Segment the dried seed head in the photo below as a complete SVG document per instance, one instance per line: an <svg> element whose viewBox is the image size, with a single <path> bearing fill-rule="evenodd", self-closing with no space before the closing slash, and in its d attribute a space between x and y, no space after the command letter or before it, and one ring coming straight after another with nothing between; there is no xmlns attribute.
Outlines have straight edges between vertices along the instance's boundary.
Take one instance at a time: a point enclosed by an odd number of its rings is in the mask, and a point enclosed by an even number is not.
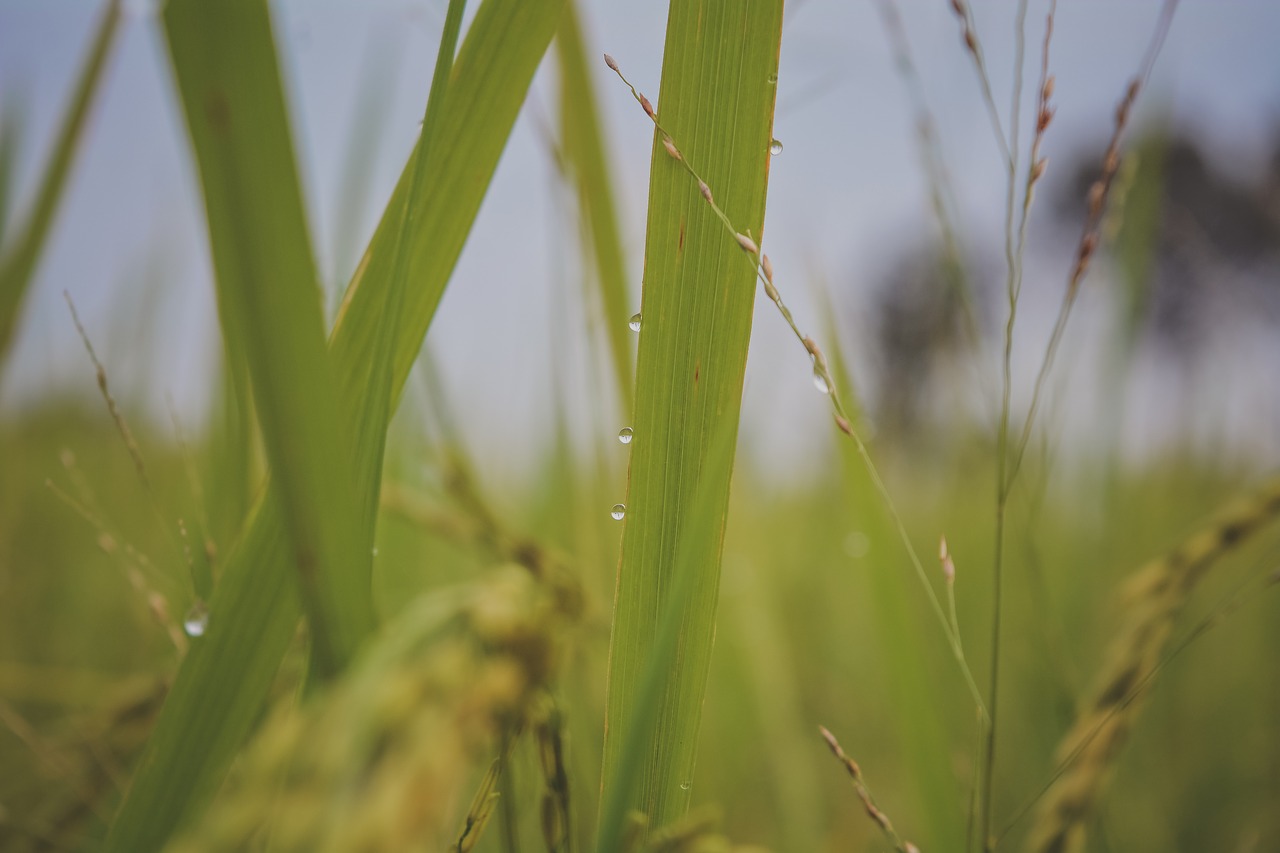
<svg viewBox="0 0 1280 853"><path fill-rule="evenodd" d="M835 417L835 421L838 428L844 433L852 437L854 435L852 426L848 420L842 416L837 414Z"/></svg>
<svg viewBox="0 0 1280 853"><path fill-rule="evenodd" d="M1097 238L1096 234L1091 232L1082 239L1079 249L1078 256L1078 264L1082 266L1090 259L1096 247Z"/></svg>
<svg viewBox="0 0 1280 853"><path fill-rule="evenodd" d="M1057 110L1046 105L1039 112L1037 120L1037 133L1043 134L1051 122Z"/></svg>
<svg viewBox="0 0 1280 853"><path fill-rule="evenodd" d="M735 236L740 247L749 254L759 254L759 249L756 243L747 235L740 233L736 233Z"/></svg>
<svg viewBox="0 0 1280 853"><path fill-rule="evenodd" d="M1038 182L1046 170L1048 158L1044 157L1039 159L1033 166L1030 180L1033 183Z"/></svg>
<svg viewBox="0 0 1280 853"><path fill-rule="evenodd" d="M664 136L662 142L668 154L674 159L678 161L682 160L682 156L672 140L669 136Z"/></svg>
<svg viewBox="0 0 1280 853"><path fill-rule="evenodd" d="M607 66L616 73L620 73L619 66L611 55L607 53L604 54L604 59Z"/></svg>
<svg viewBox="0 0 1280 853"><path fill-rule="evenodd" d="M963 0L951 0L951 5L955 14L964 18L965 10Z"/></svg>
<svg viewBox="0 0 1280 853"><path fill-rule="evenodd" d="M712 193L710 187L703 181L699 179L699 190L701 194L709 204L714 204Z"/></svg>
<svg viewBox="0 0 1280 853"><path fill-rule="evenodd" d="M772 282L767 279L764 283L764 289L768 298L776 303L780 303L780 295L772 283Z"/></svg>
<svg viewBox="0 0 1280 853"><path fill-rule="evenodd" d="M1042 101L1046 103L1051 99L1055 88L1055 77L1049 74L1042 90Z"/></svg>
<svg viewBox="0 0 1280 853"><path fill-rule="evenodd" d="M964 42L968 50L976 56L978 52L978 48L976 38L972 30L966 27L964 34Z"/></svg>
<svg viewBox="0 0 1280 853"><path fill-rule="evenodd" d="M831 732L823 726L819 725L820 734L826 743L829 749L836 755L840 755L842 752L837 740Z"/></svg>
<svg viewBox="0 0 1280 853"><path fill-rule="evenodd" d="M1088 194L1088 208L1090 217L1095 217L1099 215L1105 194L1105 184L1100 180L1094 182L1091 187Z"/></svg>
<svg viewBox="0 0 1280 853"><path fill-rule="evenodd" d="M643 94L639 94L639 99L642 107L650 118L656 118L656 113L650 101Z"/></svg>
<svg viewBox="0 0 1280 853"><path fill-rule="evenodd" d="M1104 162L1104 174L1109 175L1114 175L1118 170L1120 157L1117 146L1114 144L1108 150Z"/></svg>
<svg viewBox="0 0 1280 853"><path fill-rule="evenodd" d="M767 254L761 254L761 266L766 279L771 284L773 280L773 271L771 262Z"/></svg>
<svg viewBox="0 0 1280 853"><path fill-rule="evenodd" d="M940 539L939 557L943 574L946 581L949 584L953 583L955 578L955 567L954 562L949 552L948 546L944 536Z"/></svg>

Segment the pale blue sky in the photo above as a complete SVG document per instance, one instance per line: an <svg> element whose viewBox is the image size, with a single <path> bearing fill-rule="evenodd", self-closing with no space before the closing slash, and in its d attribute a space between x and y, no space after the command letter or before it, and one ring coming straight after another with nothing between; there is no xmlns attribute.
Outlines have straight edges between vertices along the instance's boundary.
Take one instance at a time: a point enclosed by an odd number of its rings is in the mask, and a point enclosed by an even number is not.
<svg viewBox="0 0 1280 853"><path fill-rule="evenodd" d="M121 395L153 407L167 391L195 418L209 392L207 371L216 329L201 205L169 76L163 41L149 3L133 4L26 312L0 400L6 411L58 388L92 389L92 379L59 294L70 291ZM896 249L931 225L901 81L895 74L871 0L810 0L790 5L784 37L775 134L786 146L772 166L766 245L804 328L821 332L808 284L816 274L854 293L843 301L853 314L857 293ZM431 333L463 420L497 466L524 456L529 446L511 435L536 437L549 420L553 338L573 366L560 370L586 432L616 433L614 409L593 390L597 372L586 360L578 308L563 308L579 291L574 239L538 128L554 114L554 68L541 70ZM361 248L417 131L445 2L284 1L273 4L320 266L327 273L339 259L335 211L342 160L369 52L381 55L395 82L385 128L372 163L369 202L347 244ZM1272 134L1280 124L1280 3L1183 0L1139 118L1157 106L1208 143L1229 167L1244 176L1260 167ZM1160 5L1156 0L1071 0L1061 3L1052 51L1058 116L1045 149L1054 164L1109 133L1111 112L1146 43ZM946 0L899 0L963 209L967 237L975 244L997 246L1003 191L999 157ZM102 3L0 0L0 98L21 100L27 120L19 172L21 202L30 190ZM806 357L763 299L757 313L745 404L745 440L759 457L789 466L825 433L825 402L812 391ZM634 284L639 287L650 130L628 95L599 63L596 83L607 119ZM662 3L587 3L592 52L610 51L640 88L656 96L665 22ZM1035 245L1020 363L1033 373L1044 328L1064 281L1066 246ZM983 43L1002 111L1010 91L1014 0L974 2ZM1028 22L1027 108L1030 117L1045 3L1032 1ZM1220 411L1257 416L1247 403L1256 374L1226 394ZM1088 334L1090 307L1084 300L1080 334Z"/></svg>

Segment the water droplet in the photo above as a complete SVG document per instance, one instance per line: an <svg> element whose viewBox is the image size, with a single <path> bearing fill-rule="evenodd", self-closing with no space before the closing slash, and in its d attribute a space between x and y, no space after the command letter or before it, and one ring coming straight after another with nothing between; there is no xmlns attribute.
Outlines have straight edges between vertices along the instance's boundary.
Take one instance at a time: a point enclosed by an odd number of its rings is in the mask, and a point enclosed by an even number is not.
<svg viewBox="0 0 1280 853"><path fill-rule="evenodd" d="M816 367L813 374L813 382L815 387L820 393L827 394L831 394L831 389L826 377Z"/></svg>
<svg viewBox="0 0 1280 853"><path fill-rule="evenodd" d="M770 151L773 156L778 156L784 151L783 143L775 138L771 140Z"/></svg>
<svg viewBox="0 0 1280 853"><path fill-rule="evenodd" d="M372 548L372 556L376 558L378 556L379 552L378 548L376 546Z"/></svg>
<svg viewBox="0 0 1280 853"><path fill-rule="evenodd" d="M642 317L641 313L636 313L629 319L628 324L629 328L634 332L640 332Z"/></svg>
<svg viewBox="0 0 1280 853"><path fill-rule="evenodd" d="M775 73L770 75L768 79L768 83L772 85L776 84L778 80L778 75Z"/></svg>
<svg viewBox="0 0 1280 853"><path fill-rule="evenodd" d="M615 520L621 520L625 517L626 509L625 504L618 503L613 506L610 513L611 517Z"/></svg>
<svg viewBox="0 0 1280 853"><path fill-rule="evenodd" d="M201 637L206 631L208 624L209 614L207 606L203 600L197 599L185 615L183 621L183 628L186 634L191 637Z"/></svg>
<svg viewBox="0 0 1280 853"><path fill-rule="evenodd" d="M680 782L680 786L681 790L687 791L691 789L692 784L692 780L684 780Z"/></svg>
<svg viewBox="0 0 1280 853"><path fill-rule="evenodd" d="M618 434L618 441L625 445L631 443L633 436L633 429L630 427L623 427Z"/></svg>

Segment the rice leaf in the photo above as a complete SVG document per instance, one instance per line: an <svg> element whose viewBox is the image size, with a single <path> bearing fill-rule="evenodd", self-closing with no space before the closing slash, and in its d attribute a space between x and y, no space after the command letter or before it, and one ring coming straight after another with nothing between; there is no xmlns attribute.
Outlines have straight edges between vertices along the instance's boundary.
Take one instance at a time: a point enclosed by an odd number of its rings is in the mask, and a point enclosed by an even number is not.
<svg viewBox="0 0 1280 853"><path fill-rule="evenodd" d="M723 419L710 441L704 464L688 507L687 525L676 556L673 586L652 626L652 642L634 692L634 704L624 732L617 739L618 758L614 777L607 776L602 800L598 850L622 850L628 814L633 814L644 776L636 769L646 766L663 747L663 741L678 735L663 725L669 721L669 674L679 668L684 652L685 626L695 614L694 610L699 604L696 593L706 566L718 562L723 534L724 509L720 493L722 486L731 476L737 423ZM680 813L673 813L663 823L647 822L653 828L669 825L687 810L687 802ZM687 780L676 785L685 792L691 787Z"/></svg>
<svg viewBox="0 0 1280 853"><path fill-rule="evenodd" d="M315 671L329 677L343 669L375 624L370 590L371 532L361 531L345 434L325 340L321 295L298 178L267 4L250 1L214 6L195 0L171 0L163 16L174 69L202 180L224 340L229 350L244 353L274 484L287 530L310 630Z"/></svg>
<svg viewBox="0 0 1280 853"><path fill-rule="evenodd" d="M433 149L425 167L433 192L418 199L417 225L406 246L413 287L388 327L383 311L393 267L408 178L403 176L350 287L329 346L342 398L352 411L357 475L377 482L366 467L376 451L370 446L382 434L476 214L536 67L548 46L562 9L562 0L487 0L479 9L453 68L438 132L453 143ZM148 851L162 846L177 826L194 815L217 788L234 755L255 722L272 679L297 626L300 609L290 568L283 522L272 500L257 505L242 538L229 554L211 603L208 632L192 649L181 667L148 749L108 839L107 851ZM391 335L395 343L390 407L365 407L373 378L370 361L380 335Z"/></svg>
<svg viewBox="0 0 1280 853"><path fill-rule="evenodd" d="M97 30L84 67L79 78L36 194L32 210L13 240L3 245L4 255L0 259L0 367L7 354L23 299L32 279L42 250L50 232L89 112L100 86L104 69L116 36L121 18L122 0L110 0Z"/></svg>
<svg viewBox="0 0 1280 853"><path fill-rule="evenodd" d="M597 66L589 64L576 4L569 2L555 38L560 71L560 115L564 154L578 193L580 203L592 240L591 251L596 267L596 282L599 286L605 327L616 380L625 409L630 410L633 369L627 324L629 292L627 273L602 125L589 69Z"/></svg>
<svg viewBox="0 0 1280 853"><path fill-rule="evenodd" d="M657 827L681 815L688 809L701 708L711 650L731 465L712 482L704 474L713 437L723 430L729 435L730 457L736 436L754 296L755 266L708 204L698 184L654 135L631 465L610 652L603 779L608 786L632 779L635 795L626 797L618 815L637 808ZM688 163L696 167L728 217L742 233L762 234L782 15L782 2L719 3L707 1L671 4L657 116ZM654 628L675 591L689 586L679 626L678 652L663 670L650 743L638 761L625 755L623 738L644 715L637 706L643 674L655 654ZM676 560L688 536L700 541L708 531L693 525L694 493L704 489L714 535L712 545L682 567ZM606 787L604 802L618 795Z"/></svg>

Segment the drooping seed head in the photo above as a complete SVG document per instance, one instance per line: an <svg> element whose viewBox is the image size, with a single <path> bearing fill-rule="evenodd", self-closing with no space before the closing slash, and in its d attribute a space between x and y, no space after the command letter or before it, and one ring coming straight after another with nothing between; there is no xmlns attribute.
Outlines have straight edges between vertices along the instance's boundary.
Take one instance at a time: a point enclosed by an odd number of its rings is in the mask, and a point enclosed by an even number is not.
<svg viewBox="0 0 1280 853"><path fill-rule="evenodd" d="M747 235L740 233L736 233L735 236L738 243L745 252L755 255L759 254L759 249L756 243Z"/></svg>
<svg viewBox="0 0 1280 853"><path fill-rule="evenodd" d="M604 59L607 66L616 73L621 73L618 64L610 54L604 53Z"/></svg>
<svg viewBox="0 0 1280 853"><path fill-rule="evenodd" d="M761 254L761 266L766 279L771 284L773 280L773 270L771 262L767 254Z"/></svg>
<svg viewBox="0 0 1280 853"><path fill-rule="evenodd" d="M642 107L648 116L652 119L656 118L656 114L654 108L648 98L642 94L638 95Z"/></svg>
<svg viewBox="0 0 1280 853"><path fill-rule="evenodd" d="M662 140L664 147L669 155L674 159L678 161L683 159L670 136L664 136Z"/></svg>
<svg viewBox="0 0 1280 853"><path fill-rule="evenodd" d="M710 187L704 182L706 181L699 180L698 185L701 194L708 204L714 204L712 193Z"/></svg>

